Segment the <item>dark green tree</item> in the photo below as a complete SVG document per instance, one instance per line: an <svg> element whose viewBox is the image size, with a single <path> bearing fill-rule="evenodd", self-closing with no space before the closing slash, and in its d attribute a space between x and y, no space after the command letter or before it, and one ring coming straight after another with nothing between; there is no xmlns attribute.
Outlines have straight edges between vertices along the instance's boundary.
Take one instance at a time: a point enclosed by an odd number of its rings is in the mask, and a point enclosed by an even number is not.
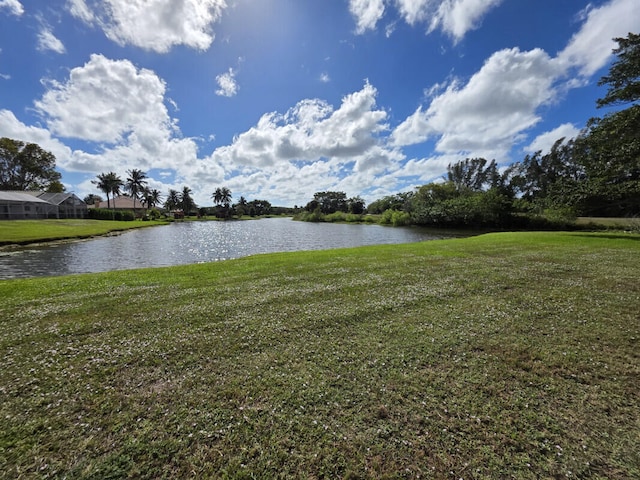
<svg viewBox="0 0 640 480"><path fill-rule="evenodd" d="M329 214L337 212L337 211L348 212L348 205L346 193L333 191L327 191L323 192L316 192L314 195L314 200L310 202L305 206L305 210L310 211L314 211L319 207L321 214Z"/></svg>
<svg viewBox="0 0 640 480"><path fill-rule="evenodd" d="M601 118L593 118L588 122L586 131L575 142L574 153L577 161L581 163L587 176L579 195L579 206L583 213L589 215L621 216L625 215L640 214L640 106L638 102L640 98L640 35L629 33L628 38L615 38L619 46L614 51L617 57L610 69L609 74L601 79L600 84L610 87L605 96L597 101L599 107L612 106L633 103L628 108L610 113Z"/></svg>
<svg viewBox="0 0 640 480"><path fill-rule="evenodd" d="M110 172L106 173L102 173L97 176L97 179L92 181L93 184L107 196L108 208L111 208L110 201L110 195L114 198L119 195L124 183L120 177L114 172Z"/></svg>
<svg viewBox="0 0 640 480"><path fill-rule="evenodd" d="M188 186L184 186L182 191L179 196L179 204L184 213L185 216L189 216L192 211L197 208L197 206L191 195L192 195L192 191Z"/></svg>
<svg viewBox="0 0 640 480"><path fill-rule="evenodd" d="M248 209L248 203L244 196L241 196L239 200L233 207L238 217L241 217L247 213Z"/></svg>
<svg viewBox="0 0 640 480"><path fill-rule="evenodd" d="M256 216L267 215L271 213L272 207L271 203L266 200L261 200L255 199L247 204L248 211L250 216Z"/></svg>
<svg viewBox="0 0 640 480"><path fill-rule="evenodd" d="M358 196L347 199L347 206L348 212L353 214L360 215L366 212L366 203L361 197Z"/></svg>
<svg viewBox="0 0 640 480"><path fill-rule="evenodd" d="M152 209L161 203L161 193L156 189L151 189L147 187L144 187L141 197L142 201L146 208Z"/></svg>
<svg viewBox="0 0 640 480"><path fill-rule="evenodd" d="M640 97L640 34L629 33L626 38L617 38L613 39L618 43L618 47L612 51L617 57L609 71L609 75L602 77L598 83L599 86L607 85L609 89L603 98L597 100L597 106L600 107L624 104L636 102Z"/></svg>
<svg viewBox="0 0 640 480"><path fill-rule="evenodd" d="M166 210L171 211L179 208L180 204L180 195L178 191L171 188L168 192L167 199L165 200L164 207Z"/></svg>
<svg viewBox="0 0 640 480"><path fill-rule="evenodd" d="M136 208L136 202L141 196L147 183L147 177L146 173L138 169L132 169L127 171L128 176L125 182L124 186L125 190L130 193L134 203L134 215Z"/></svg>
<svg viewBox="0 0 640 480"><path fill-rule="evenodd" d="M226 187L218 187L211 196L215 203L218 208L218 216L224 218L228 218L230 213L232 196L230 189Z"/></svg>
<svg viewBox="0 0 640 480"><path fill-rule="evenodd" d="M487 164L487 160L483 158L476 158L470 159L468 158L464 160L448 166L446 179L454 184L458 190L482 191L491 188L496 188L500 186L501 178L495 160L493 160Z"/></svg>
<svg viewBox="0 0 640 480"><path fill-rule="evenodd" d="M50 185L60 184L61 174L55 170L55 156L50 152L43 150L39 145L3 137L0 141L0 190L46 190Z"/></svg>
<svg viewBox="0 0 640 480"><path fill-rule="evenodd" d="M102 197L98 195L93 194L89 194L84 197L83 201L88 205L94 205L103 201Z"/></svg>

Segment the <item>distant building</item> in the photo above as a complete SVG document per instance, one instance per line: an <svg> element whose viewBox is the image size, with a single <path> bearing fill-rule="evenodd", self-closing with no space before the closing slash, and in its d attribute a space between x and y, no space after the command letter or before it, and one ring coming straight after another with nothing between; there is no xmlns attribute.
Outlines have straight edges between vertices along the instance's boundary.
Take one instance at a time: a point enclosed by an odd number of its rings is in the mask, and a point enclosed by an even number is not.
<svg viewBox="0 0 640 480"><path fill-rule="evenodd" d="M115 197L109 200L109 202L105 201L98 202L89 208L109 208L117 210L134 210L134 198L124 195ZM138 209L144 208L140 200L136 199L135 204L136 211Z"/></svg>
<svg viewBox="0 0 640 480"><path fill-rule="evenodd" d="M8 220L17 219L45 219L57 215L57 207L45 200L39 198L33 192L11 191L0 191L0 219Z"/></svg>
<svg viewBox="0 0 640 480"><path fill-rule="evenodd" d="M0 219L8 220L31 219L62 218L85 218L87 213L87 205L73 193L49 193L29 191L0 191Z"/></svg>
<svg viewBox="0 0 640 480"><path fill-rule="evenodd" d="M87 204L74 194L72 193L41 193L38 197L58 207L57 214L57 218L63 219L74 218L85 218L87 215Z"/></svg>

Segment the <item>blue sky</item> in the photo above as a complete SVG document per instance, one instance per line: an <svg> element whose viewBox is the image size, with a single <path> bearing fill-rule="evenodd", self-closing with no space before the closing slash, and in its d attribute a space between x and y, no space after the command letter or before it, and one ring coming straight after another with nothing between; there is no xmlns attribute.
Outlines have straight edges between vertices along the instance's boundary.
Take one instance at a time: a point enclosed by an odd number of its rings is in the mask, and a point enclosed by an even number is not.
<svg viewBox="0 0 640 480"><path fill-rule="evenodd" d="M127 170L135 168L148 172L150 186L163 192L189 185L199 206L212 205L211 195L218 186L230 187L234 198L263 199L282 206L305 205L317 191L336 190L370 201L440 179L449 164L468 157L483 157L505 166L531 152L548 149L557 138L575 136L590 117L607 113L594 107L604 90L596 85L612 61L613 38L640 32L640 2L636 0L583 1L579 0L77 0L0 0L0 136L34 142L54 153L66 188L80 196L98 192L91 182L100 172L115 171L125 179Z"/></svg>

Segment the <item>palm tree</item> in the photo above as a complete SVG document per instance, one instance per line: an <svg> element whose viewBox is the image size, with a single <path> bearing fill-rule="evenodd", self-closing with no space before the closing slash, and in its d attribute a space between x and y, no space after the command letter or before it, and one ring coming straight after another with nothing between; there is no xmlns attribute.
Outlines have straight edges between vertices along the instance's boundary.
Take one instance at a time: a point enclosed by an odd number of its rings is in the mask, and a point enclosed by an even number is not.
<svg viewBox="0 0 640 480"><path fill-rule="evenodd" d="M192 209L196 208L196 205L191 196L192 191L189 187L185 186L180 194L180 204L185 216L188 216Z"/></svg>
<svg viewBox="0 0 640 480"><path fill-rule="evenodd" d="M248 203L244 196L241 196L238 202L234 207L236 210L236 214L240 217L247 213L247 209Z"/></svg>
<svg viewBox="0 0 640 480"><path fill-rule="evenodd" d="M97 176L97 180L93 180L92 183L96 185L98 189L105 193L107 197L108 207L110 209L110 196L111 194L115 201L115 197L120 194L120 189L124 184L121 178L114 172L110 172L106 173L102 173ZM114 210L115 208L115 202L114 203Z"/></svg>
<svg viewBox="0 0 640 480"><path fill-rule="evenodd" d="M147 208L151 209L160 203L161 199L161 193L156 189L149 189L148 187L144 187L142 194L142 200L146 207Z"/></svg>
<svg viewBox="0 0 640 480"><path fill-rule="evenodd" d="M223 188L218 187L212 195L212 200L213 198L215 204L219 206L224 206L224 212L226 218L229 212L232 195L230 190L226 187L221 187Z"/></svg>
<svg viewBox="0 0 640 480"><path fill-rule="evenodd" d="M135 215L136 204L136 200L139 196L143 192L145 187L148 182L146 180L147 176L145 172L137 169L132 169L127 171L129 177L126 179L125 188L128 192L130 192L133 199L134 205L134 213Z"/></svg>
<svg viewBox="0 0 640 480"><path fill-rule="evenodd" d="M166 200L164 204L164 208L169 211L175 210L179 205L180 203L180 199L178 191L174 190L175 189L170 189Z"/></svg>

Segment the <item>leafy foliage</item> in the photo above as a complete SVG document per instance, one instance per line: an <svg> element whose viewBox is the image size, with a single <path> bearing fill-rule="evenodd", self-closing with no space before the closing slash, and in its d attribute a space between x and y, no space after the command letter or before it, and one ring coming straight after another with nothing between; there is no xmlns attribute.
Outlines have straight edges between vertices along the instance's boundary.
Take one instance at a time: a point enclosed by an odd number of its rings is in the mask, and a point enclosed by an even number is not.
<svg viewBox="0 0 640 480"><path fill-rule="evenodd" d="M55 170L55 156L50 152L43 150L39 145L3 137L0 141L0 190L47 190L50 186L60 184L61 174Z"/></svg>
<svg viewBox="0 0 640 480"><path fill-rule="evenodd" d="M640 34L629 33L626 38L619 38L613 39L618 43L618 47L613 52L618 57L611 67L608 75L603 77L599 82L599 86L608 85L609 89L605 96L597 101L597 105L600 107L634 102L640 99Z"/></svg>

